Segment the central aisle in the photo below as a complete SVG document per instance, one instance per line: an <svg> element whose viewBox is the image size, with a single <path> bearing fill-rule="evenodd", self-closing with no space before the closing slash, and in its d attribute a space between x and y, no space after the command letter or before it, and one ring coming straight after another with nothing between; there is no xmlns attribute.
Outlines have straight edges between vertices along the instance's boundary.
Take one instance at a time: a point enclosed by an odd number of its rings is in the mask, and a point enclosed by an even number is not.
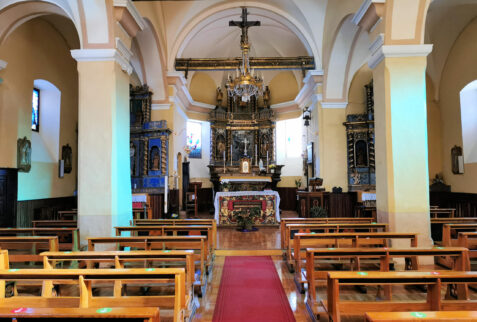
<svg viewBox="0 0 477 322"><path fill-rule="evenodd" d="M295 321L295 319L274 264L271 258L267 256L235 256L233 257L226 257L215 308L213 321Z"/></svg>

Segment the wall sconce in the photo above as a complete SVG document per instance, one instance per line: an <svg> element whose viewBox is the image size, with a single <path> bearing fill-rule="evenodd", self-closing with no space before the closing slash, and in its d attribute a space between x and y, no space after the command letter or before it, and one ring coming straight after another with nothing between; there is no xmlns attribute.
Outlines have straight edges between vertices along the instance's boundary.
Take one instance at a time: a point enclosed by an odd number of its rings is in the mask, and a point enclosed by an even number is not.
<svg viewBox="0 0 477 322"><path fill-rule="evenodd" d="M303 111L303 120L305 120L304 125L304 126L308 127L310 125L311 115L311 111L308 110L309 107L306 107Z"/></svg>

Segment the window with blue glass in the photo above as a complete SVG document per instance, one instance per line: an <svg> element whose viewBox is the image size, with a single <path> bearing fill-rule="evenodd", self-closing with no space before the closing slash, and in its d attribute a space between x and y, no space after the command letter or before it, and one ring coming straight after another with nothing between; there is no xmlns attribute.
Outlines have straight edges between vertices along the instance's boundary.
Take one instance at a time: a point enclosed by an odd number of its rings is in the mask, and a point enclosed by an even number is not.
<svg viewBox="0 0 477 322"><path fill-rule="evenodd" d="M200 122L192 121L188 121L187 124L187 147L190 152L189 154L189 158L201 158L202 136L202 125Z"/></svg>
<svg viewBox="0 0 477 322"><path fill-rule="evenodd" d="M40 110L40 93L39 89L33 88L32 105L31 126L32 130L37 132L39 131L39 127L40 115L39 116Z"/></svg>

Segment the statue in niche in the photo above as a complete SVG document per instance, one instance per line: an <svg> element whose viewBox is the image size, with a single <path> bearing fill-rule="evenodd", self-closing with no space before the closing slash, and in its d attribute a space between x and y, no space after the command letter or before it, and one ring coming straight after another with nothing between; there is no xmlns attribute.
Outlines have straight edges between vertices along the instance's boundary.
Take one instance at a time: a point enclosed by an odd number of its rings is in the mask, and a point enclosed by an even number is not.
<svg viewBox="0 0 477 322"><path fill-rule="evenodd" d="M221 89L221 87L218 87L216 91L216 96L217 106L221 106L222 105L223 97L223 93Z"/></svg>
<svg viewBox="0 0 477 322"><path fill-rule="evenodd" d="M352 180L353 178L353 184L356 185L360 184L360 175L357 171L355 168L355 170L351 175Z"/></svg>
<svg viewBox="0 0 477 322"><path fill-rule="evenodd" d="M31 141L25 137L22 139L18 139L17 142L17 167L19 172L29 172L31 168Z"/></svg>
<svg viewBox="0 0 477 322"><path fill-rule="evenodd" d="M160 159L159 150L157 146L155 146L151 149L150 156L150 170L155 171L159 171L160 169Z"/></svg>
<svg viewBox="0 0 477 322"><path fill-rule="evenodd" d="M356 167L367 167L368 165L367 148L367 144L364 140L360 140L355 143Z"/></svg>
<svg viewBox="0 0 477 322"><path fill-rule="evenodd" d="M131 176L134 176L135 172L136 164L135 165L136 148L133 142L130 142L130 160L131 172Z"/></svg>
<svg viewBox="0 0 477 322"><path fill-rule="evenodd" d="M264 106L269 107L271 106L269 105L270 99L270 91L268 86L266 86L265 91L263 93L263 98Z"/></svg>
<svg viewBox="0 0 477 322"><path fill-rule="evenodd" d="M71 173L72 169L72 150L68 143L67 145L63 146L62 147L62 160L64 160L64 173Z"/></svg>

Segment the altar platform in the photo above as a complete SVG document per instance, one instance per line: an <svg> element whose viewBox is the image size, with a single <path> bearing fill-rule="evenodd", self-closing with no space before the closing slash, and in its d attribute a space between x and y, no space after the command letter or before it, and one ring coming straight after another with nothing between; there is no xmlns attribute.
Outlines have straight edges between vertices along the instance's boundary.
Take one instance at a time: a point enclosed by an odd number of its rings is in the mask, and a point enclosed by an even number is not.
<svg viewBox="0 0 477 322"><path fill-rule="evenodd" d="M241 211L255 207L260 208L260 216L256 218L254 224L257 225L275 225L279 223L280 219L280 214L279 210L280 198L278 192L270 190L264 191L246 191L224 192L217 192L215 196L214 207L215 205L215 218L219 226L237 226L237 221L236 217Z"/></svg>

